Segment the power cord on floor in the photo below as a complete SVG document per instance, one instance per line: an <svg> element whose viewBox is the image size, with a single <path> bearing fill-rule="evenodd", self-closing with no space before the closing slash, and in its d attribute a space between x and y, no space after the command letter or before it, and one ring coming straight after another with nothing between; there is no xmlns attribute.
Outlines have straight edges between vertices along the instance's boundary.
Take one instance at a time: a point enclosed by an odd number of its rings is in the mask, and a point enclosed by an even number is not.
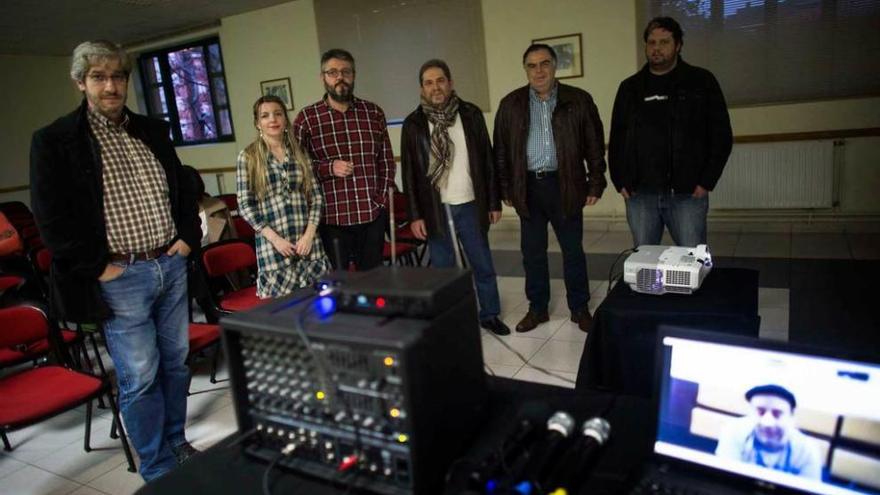
<svg viewBox="0 0 880 495"><path fill-rule="evenodd" d="M543 368L534 365L528 362L528 359L512 347L497 335L493 333L488 333L506 348L519 358L525 366L547 375L571 384L576 384L576 381Z"/></svg>

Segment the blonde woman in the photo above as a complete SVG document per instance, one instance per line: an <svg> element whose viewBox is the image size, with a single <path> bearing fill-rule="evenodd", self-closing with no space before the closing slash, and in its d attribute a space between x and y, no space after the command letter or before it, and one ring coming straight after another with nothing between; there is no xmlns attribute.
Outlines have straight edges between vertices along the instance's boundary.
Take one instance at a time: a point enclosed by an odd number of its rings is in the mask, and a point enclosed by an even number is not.
<svg viewBox="0 0 880 495"><path fill-rule="evenodd" d="M258 261L257 295L262 298L278 297L288 294L298 288L310 285L331 268L319 238L316 234L324 203L322 192L313 175L310 161L290 132L290 125L283 101L279 97L266 95L258 99L253 106L254 124L260 136L239 154L237 162L237 195L240 213L256 232L256 250Z"/></svg>

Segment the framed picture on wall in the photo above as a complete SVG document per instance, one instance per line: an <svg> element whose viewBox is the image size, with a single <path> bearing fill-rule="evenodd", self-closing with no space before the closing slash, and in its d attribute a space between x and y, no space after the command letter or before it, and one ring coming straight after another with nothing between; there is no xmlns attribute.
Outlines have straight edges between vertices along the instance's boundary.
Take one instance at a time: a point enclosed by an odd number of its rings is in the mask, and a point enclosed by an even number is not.
<svg viewBox="0 0 880 495"><path fill-rule="evenodd" d="M546 44L552 47L556 53L557 57L557 65L556 78L561 79L583 77L582 37L580 33L571 34L537 39L533 39L531 43L541 43Z"/></svg>
<svg viewBox="0 0 880 495"><path fill-rule="evenodd" d="M260 82L261 88L261 94L264 96L271 95L279 97L285 104L287 110L289 111L294 109L290 77L265 81Z"/></svg>

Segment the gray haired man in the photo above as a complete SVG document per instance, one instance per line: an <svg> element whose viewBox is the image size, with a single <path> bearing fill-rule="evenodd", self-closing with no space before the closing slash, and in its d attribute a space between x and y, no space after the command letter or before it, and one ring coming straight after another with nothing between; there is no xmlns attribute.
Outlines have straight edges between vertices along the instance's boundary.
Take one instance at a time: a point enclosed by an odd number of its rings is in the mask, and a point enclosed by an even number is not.
<svg viewBox="0 0 880 495"><path fill-rule="evenodd" d="M120 408L125 428L141 460L140 473L147 482L164 474L196 452L184 436L189 373L184 361L188 353L187 257L201 238L195 194L179 176L183 170L169 137L168 124L133 113L125 105L131 65L126 52L110 41L81 43L73 52L71 77L85 98L78 109L34 133L31 150L31 202L41 235L52 255L50 304L53 315L65 321L101 322L118 379Z"/></svg>

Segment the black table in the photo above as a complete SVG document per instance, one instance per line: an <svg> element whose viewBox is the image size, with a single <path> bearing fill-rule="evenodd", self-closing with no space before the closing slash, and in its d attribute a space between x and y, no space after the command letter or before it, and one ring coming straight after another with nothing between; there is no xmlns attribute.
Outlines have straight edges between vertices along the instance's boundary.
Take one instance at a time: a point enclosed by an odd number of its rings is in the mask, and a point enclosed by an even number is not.
<svg viewBox="0 0 880 495"><path fill-rule="evenodd" d="M586 419L602 413L608 420L612 428L610 439L594 467L588 481L591 494L606 494L619 493L622 485L650 451L653 439L652 415L652 407L648 400L632 397L620 397L596 392L580 393L570 389L500 378L489 378L490 421L463 459L477 459L504 439L519 419L524 417L544 419L557 410L566 410L574 416L579 426ZM213 495L261 493L261 484L266 464L245 456L241 445L235 443L237 435L231 435L178 469L138 490L137 495L162 495L174 493L209 493ZM347 491L347 487L341 484L335 485L293 472L276 469L271 474L271 493L276 494L293 493L315 495L328 495L348 493L364 493L356 490Z"/></svg>
<svg viewBox="0 0 880 495"><path fill-rule="evenodd" d="M650 398L654 390L655 348L659 325L669 325L757 337L760 324L758 312L758 272L754 270L730 268L714 268L696 293L689 295L675 294L651 295L634 292L623 281L617 284L596 311L592 327L587 338L580 363L576 389L580 391L596 390L633 395Z"/></svg>

